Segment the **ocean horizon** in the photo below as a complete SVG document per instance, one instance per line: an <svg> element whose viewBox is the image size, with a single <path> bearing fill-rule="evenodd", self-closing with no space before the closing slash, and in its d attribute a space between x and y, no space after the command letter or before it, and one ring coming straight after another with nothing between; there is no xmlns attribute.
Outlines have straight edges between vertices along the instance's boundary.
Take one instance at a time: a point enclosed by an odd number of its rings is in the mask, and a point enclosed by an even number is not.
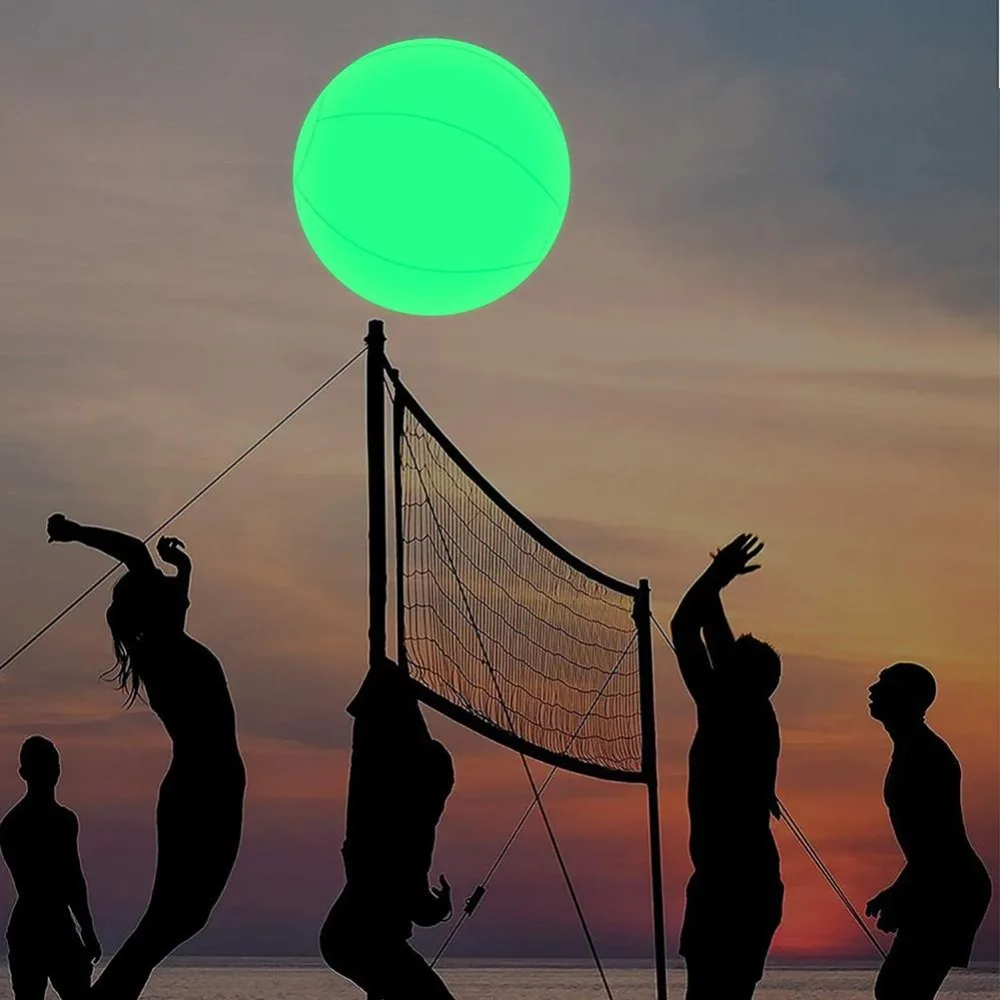
<svg viewBox="0 0 1000 1000"><path fill-rule="evenodd" d="M165 960L163 966L208 967L281 967L326 968L321 957L310 955L243 956L209 955L177 955ZM442 968L496 968L595 969L593 962L590 958L454 956L443 958L438 965ZM878 959L829 958L821 956L808 956L800 958L784 957L768 964L768 969L783 970L807 969L828 970L877 970L881 963ZM602 956L602 963L606 969L637 970L653 970L652 958L606 958ZM1000 962L982 961L970 963L970 970L979 973L1000 975ZM683 959L672 956L669 962L671 969L683 969Z"/></svg>
<svg viewBox="0 0 1000 1000"><path fill-rule="evenodd" d="M359 989L328 970L319 958L308 956L273 957L177 956L169 959L155 972L143 994L143 1000L351 1000L364 996ZM456 1000L607 1000L607 995L593 964L581 959L452 958L441 962L440 971ZM756 993L756 1000L871 1000L877 962L812 960L770 964ZM994 1000L1000 996L1000 970L995 963L979 963L967 970L954 970L940 992L937 1000ZM652 963L643 960L611 959L604 963L613 1000L652 1000L654 995ZM671 962L668 978L670 998L684 996L684 967ZM0 1000L12 1000L6 968L0 978ZM56 997L50 986L46 998Z"/></svg>

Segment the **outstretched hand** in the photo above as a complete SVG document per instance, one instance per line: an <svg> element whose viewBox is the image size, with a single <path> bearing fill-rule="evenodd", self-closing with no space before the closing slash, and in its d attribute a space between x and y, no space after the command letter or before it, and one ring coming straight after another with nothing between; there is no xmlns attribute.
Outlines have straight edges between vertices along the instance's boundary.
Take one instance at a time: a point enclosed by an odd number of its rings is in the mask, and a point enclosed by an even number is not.
<svg viewBox="0 0 1000 1000"><path fill-rule="evenodd" d="M179 566L190 561L188 556L184 549L184 543L176 537L163 536L157 541L156 550L162 560L170 565Z"/></svg>
<svg viewBox="0 0 1000 1000"><path fill-rule="evenodd" d="M68 519L61 513L55 513L48 518L47 525L48 542L68 542L73 541L75 537L74 530L79 527L77 523Z"/></svg>
<svg viewBox="0 0 1000 1000"><path fill-rule="evenodd" d="M725 587L738 576L755 572L761 568L759 564L750 563L763 550L764 544L754 535L744 533L739 535L735 539L713 554L713 560L709 572L720 587Z"/></svg>

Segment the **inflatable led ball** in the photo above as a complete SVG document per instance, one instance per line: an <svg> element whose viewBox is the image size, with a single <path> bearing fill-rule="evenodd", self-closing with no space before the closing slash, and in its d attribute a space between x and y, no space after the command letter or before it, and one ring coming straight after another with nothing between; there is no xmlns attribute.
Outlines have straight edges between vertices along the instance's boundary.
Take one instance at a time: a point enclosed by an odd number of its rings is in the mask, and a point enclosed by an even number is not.
<svg viewBox="0 0 1000 1000"><path fill-rule="evenodd" d="M525 74L500 56L467 42L443 39L415 39L381 47L350 64L325 87L306 116L296 145L293 167L293 196L304 235L321 262L347 288L381 308L414 315L445 316L481 308L515 289L533 273L555 243L566 213L570 191L570 157L560 122L545 96Z"/></svg>

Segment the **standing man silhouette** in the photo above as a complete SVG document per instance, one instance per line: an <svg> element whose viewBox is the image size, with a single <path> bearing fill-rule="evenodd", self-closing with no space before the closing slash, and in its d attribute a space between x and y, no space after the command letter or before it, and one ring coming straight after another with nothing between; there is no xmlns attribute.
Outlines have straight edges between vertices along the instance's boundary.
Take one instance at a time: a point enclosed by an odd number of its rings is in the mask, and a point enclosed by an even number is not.
<svg viewBox="0 0 1000 1000"><path fill-rule="evenodd" d="M884 669L869 690L869 714L884 726L894 745L884 785L884 797L890 821L906 863L896 881L868 902L866 911L883 931L895 933L895 939L874 986L876 1000L932 1000L953 966L968 967L974 939L993 895L988 872L967 838L962 812L960 763L946 742L926 725L925 714L936 697L936 683L930 671L915 663L901 662Z"/></svg>
<svg viewBox="0 0 1000 1000"><path fill-rule="evenodd" d="M763 974L770 943L781 919L783 898L779 856L770 827L770 816L780 817L775 792L780 743L779 726L770 699L780 680L780 657L770 646L750 635L733 636L721 602L721 591L737 577L760 569L749 563L764 547L756 537L744 533L720 550L682 599L670 624L681 675L697 707L697 729L689 754L690 855L695 869L687 888L680 949L687 965L687 1000L749 1000Z"/></svg>
<svg viewBox="0 0 1000 1000"><path fill-rule="evenodd" d="M75 813L56 801L55 790L61 773L58 750L49 740L37 735L28 738L21 747L19 774L28 787L26 793L0 822L0 851L13 879L17 897L7 929L8 961L14 1000L44 1000L48 981L63 1000L83 1000L89 991L92 968L102 954L94 928L78 850L79 823Z"/></svg>

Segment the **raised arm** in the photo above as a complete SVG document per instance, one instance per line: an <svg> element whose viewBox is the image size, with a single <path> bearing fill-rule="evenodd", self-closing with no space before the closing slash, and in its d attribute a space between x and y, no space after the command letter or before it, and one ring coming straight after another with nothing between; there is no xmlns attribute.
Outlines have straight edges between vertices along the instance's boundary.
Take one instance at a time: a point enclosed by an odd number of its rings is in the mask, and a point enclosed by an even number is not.
<svg viewBox="0 0 1000 1000"><path fill-rule="evenodd" d="M671 621L671 632L675 653L682 678L696 704L707 691L712 681L712 669L707 650L702 639L701 630L705 620L707 605L712 595L709 583L706 579L707 570L689 589L680 602Z"/></svg>
<svg viewBox="0 0 1000 1000"><path fill-rule="evenodd" d="M89 904L87 886L79 856L78 841L79 825L75 814L70 814L71 844L67 875L68 880L67 891L67 898L70 909L79 926L84 945L90 961L95 963L101 958L101 947L96 934Z"/></svg>
<svg viewBox="0 0 1000 1000"><path fill-rule="evenodd" d="M81 525L58 513L52 515L47 522L49 541L68 542L77 542L102 552L115 560L124 564L130 571L140 571L151 570L155 568L152 558L141 539L109 529L98 527Z"/></svg>
<svg viewBox="0 0 1000 1000"><path fill-rule="evenodd" d="M735 639L723 607L720 590L713 586L704 603L702 628L709 657L713 667L718 668L722 661L729 656L735 643Z"/></svg>
<svg viewBox="0 0 1000 1000"><path fill-rule="evenodd" d="M177 571L175 579L179 582L185 598L187 598L190 584L192 565L191 559L184 550L184 544L179 538L164 536L159 539L157 546L157 553L164 562L175 567Z"/></svg>
<svg viewBox="0 0 1000 1000"><path fill-rule="evenodd" d="M670 625L682 678L696 702L711 682L712 666L717 666L732 648L734 637L725 615L720 593L736 576L747 574L761 568L748 562L764 548L755 536L743 533L714 555L712 562L690 588L678 606Z"/></svg>

